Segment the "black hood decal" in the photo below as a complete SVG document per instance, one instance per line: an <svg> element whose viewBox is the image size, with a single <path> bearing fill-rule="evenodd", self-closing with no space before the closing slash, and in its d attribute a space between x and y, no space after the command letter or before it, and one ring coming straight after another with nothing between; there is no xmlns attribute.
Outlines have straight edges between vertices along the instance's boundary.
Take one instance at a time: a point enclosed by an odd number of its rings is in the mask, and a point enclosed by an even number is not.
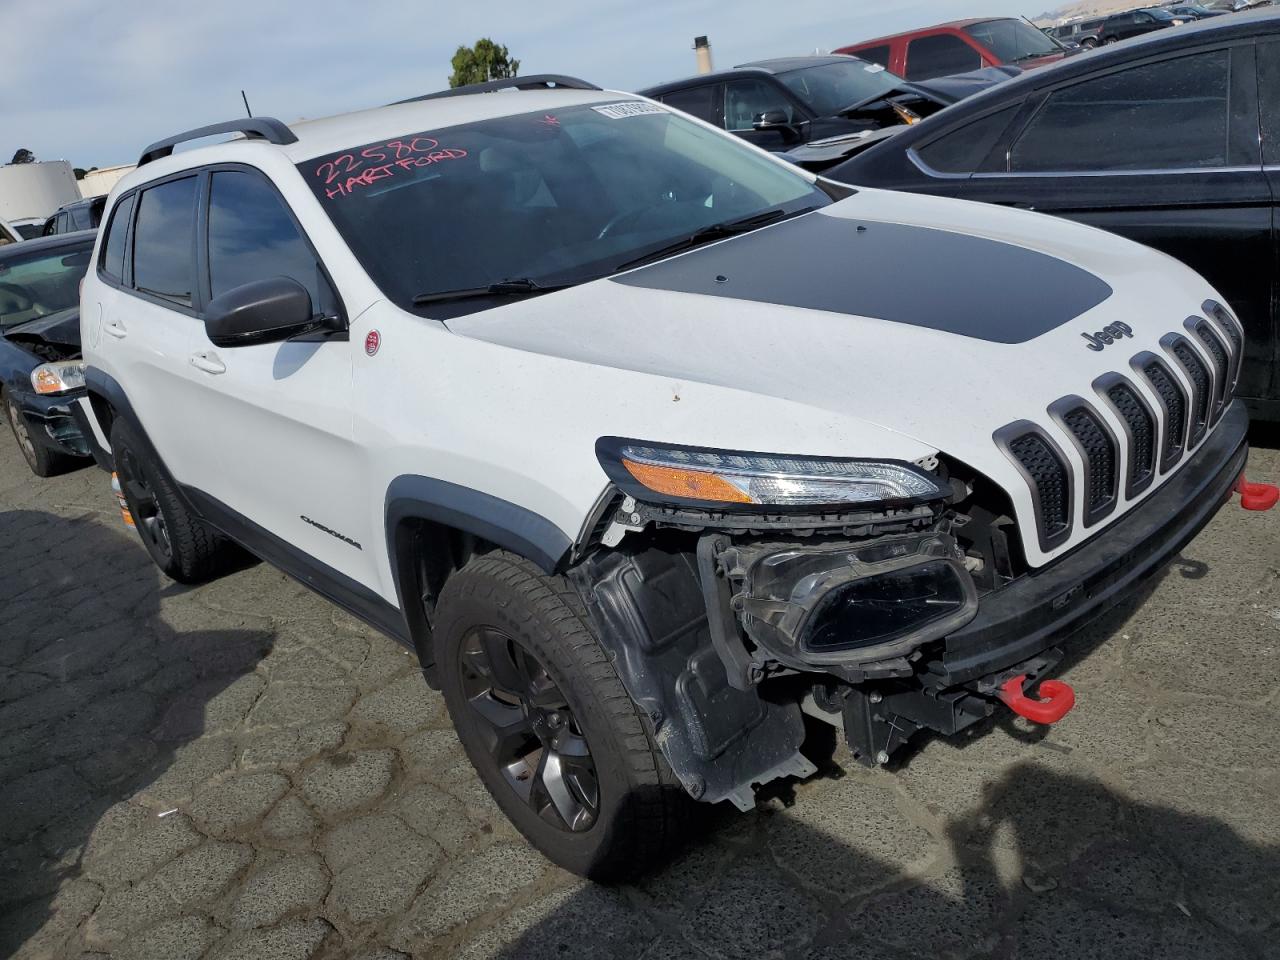
<svg viewBox="0 0 1280 960"><path fill-rule="evenodd" d="M1094 274L1057 258L1008 243L930 228L844 218L814 213L615 277L613 283L737 299L877 318L989 341L1012 344L1026 342L1075 319L1112 296L1112 288Z"/></svg>

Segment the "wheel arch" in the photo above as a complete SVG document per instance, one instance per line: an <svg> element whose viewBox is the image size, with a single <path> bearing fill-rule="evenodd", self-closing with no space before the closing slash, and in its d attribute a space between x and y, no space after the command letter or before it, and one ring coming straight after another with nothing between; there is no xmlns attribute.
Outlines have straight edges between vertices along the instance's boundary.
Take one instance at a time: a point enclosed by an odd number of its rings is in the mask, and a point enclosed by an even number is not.
<svg viewBox="0 0 1280 960"><path fill-rule="evenodd" d="M501 548L533 562L547 575L563 571L573 543L561 529L544 517L517 504L447 481L419 475L400 475L389 484L385 499L385 531L390 564L400 607L429 683L437 688L436 661L431 626L432 605L449 576L473 556Z"/></svg>

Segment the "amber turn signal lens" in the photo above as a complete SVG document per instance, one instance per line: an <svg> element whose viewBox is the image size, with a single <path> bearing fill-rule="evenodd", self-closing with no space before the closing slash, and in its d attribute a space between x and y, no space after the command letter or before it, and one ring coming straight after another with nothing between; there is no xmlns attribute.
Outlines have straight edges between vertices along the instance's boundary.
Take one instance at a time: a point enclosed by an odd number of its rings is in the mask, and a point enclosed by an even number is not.
<svg viewBox="0 0 1280 960"><path fill-rule="evenodd" d="M623 458L622 463L626 470L640 483L649 489L661 494L686 499L716 502L745 503L753 502L747 494L717 475L698 471L639 463Z"/></svg>

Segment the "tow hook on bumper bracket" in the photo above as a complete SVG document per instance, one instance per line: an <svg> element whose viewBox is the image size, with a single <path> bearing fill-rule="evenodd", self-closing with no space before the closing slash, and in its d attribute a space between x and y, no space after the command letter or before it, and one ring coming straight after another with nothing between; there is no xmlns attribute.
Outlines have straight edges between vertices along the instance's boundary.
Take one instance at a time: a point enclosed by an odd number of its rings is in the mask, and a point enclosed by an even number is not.
<svg viewBox="0 0 1280 960"><path fill-rule="evenodd" d="M1243 509L1254 511L1266 511L1272 509L1280 499L1280 489L1274 485L1262 483L1251 483L1242 472L1234 488L1241 496L1241 505Z"/></svg>
<svg viewBox="0 0 1280 960"><path fill-rule="evenodd" d="M999 689L996 695L1016 714L1038 724L1052 724L1061 720L1075 705L1075 691L1065 682L1055 680L1045 680L1040 684L1039 694L1043 699L1028 697L1022 689L1027 675L1021 674L1008 680Z"/></svg>

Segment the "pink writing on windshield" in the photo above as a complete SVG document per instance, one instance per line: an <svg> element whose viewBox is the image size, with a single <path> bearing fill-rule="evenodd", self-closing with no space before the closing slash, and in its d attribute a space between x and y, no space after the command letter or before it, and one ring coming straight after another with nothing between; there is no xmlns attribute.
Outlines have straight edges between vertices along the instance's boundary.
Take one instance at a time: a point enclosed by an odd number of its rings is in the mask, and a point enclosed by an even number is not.
<svg viewBox="0 0 1280 960"><path fill-rule="evenodd" d="M345 153L319 163L313 175L321 181L327 199L347 196L378 181L392 177L401 171L419 168L450 160L466 158L468 151L458 148L441 148L438 139L426 135L363 147L358 153Z"/></svg>

